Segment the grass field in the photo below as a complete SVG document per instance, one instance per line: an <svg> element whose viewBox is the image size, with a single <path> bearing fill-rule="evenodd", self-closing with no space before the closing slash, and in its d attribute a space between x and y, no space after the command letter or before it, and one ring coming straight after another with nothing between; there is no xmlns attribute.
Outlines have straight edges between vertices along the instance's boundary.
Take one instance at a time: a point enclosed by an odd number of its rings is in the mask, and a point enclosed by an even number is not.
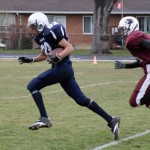
<svg viewBox="0 0 150 150"><path fill-rule="evenodd" d="M44 62L32 64L19 65L17 61L1 61L0 64L0 128L0 150L92 150L95 148L112 142L112 134L107 126L107 124L102 118L85 108L79 106L70 98L64 92L59 85L53 85L42 90L44 100L49 116L52 120L53 126L47 129L41 129L37 131L30 131L27 127L39 118L39 113L29 93L26 89L28 82L34 77L50 67L50 65ZM102 106L109 114L120 116L121 120L120 131L120 140L142 133L146 130L150 130L150 111L144 106L140 108L131 108L128 103L128 100L132 91L138 80L142 75L143 73L141 69L124 70L115 70L113 62L99 62L95 65L90 62L74 62L73 64L76 78L84 93ZM150 134L145 134L142 136L120 142L118 144L106 147L106 150L150 150Z"/></svg>
<svg viewBox="0 0 150 150"><path fill-rule="evenodd" d="M4 53L8 53L19 54L17 53L22 54L40 54L38 53L42 50L38 49L30 49L16 50L0 49L0 54ZM113 54L106 54L108 55L112 56L110 55L119 56L131 56L131 55L128 50L124 49L125 50L111 50L109 51ZM75 49L72 54L73 55L91 55L90 52L90 50L88 49Z"/></svg>

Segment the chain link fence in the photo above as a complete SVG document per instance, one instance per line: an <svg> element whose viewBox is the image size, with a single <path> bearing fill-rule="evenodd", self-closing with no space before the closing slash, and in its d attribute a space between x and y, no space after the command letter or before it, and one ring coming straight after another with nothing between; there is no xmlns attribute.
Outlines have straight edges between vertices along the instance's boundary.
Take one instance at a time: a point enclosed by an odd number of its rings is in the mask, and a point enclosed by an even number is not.
<svg viewBox="0 0 150 150"><path fill-rule="evenodd" d="M38 48L38 45L33 42L32 41L29 36L29 32L27 30L24 26L0 26L0 43L4 44L6 45L6 49L25 49ZM70 43L74 46L75 49L90 49L92 48L92 44L93 34L89 34L75 33L68 33ZM122 46L122 41L120 37L116 34L110 34L109 37L109 42L110 48L116 49L118 47Z"/></svg>

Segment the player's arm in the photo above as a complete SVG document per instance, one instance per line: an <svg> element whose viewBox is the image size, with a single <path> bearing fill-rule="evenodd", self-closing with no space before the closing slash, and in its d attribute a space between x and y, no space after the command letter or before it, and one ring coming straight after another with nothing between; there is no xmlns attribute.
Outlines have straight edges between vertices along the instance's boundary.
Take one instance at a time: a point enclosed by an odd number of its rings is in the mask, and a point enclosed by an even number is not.
<svg viewBox="0 0 150 150"><path fill-rule="evenodd" d="M34 59L33 63L34 62L38 62L43 61L47 59L47 57L43 51L41 51L41 53L32 59Z"/></svg>
<svg viewBox="0 0 150 150"><path fill-rule="evenodd" d="M59 63L62 59L71 54L74 49L70 43L64 38L64 34L66 34L65 31L64 27L58 24L58 25L57 27L53 29L53 33L54 35L55 33L55 38L56 37L58 37L53 39L56 39L56 43L58 43L58 45L62 47L64 50L57 55L53 57L50 58L50 62L53 64L55 64ZM52 34L53 38L54 36L53 36Z"/></svg>
<svg viewBox="0 0 150 150"><path fill-rule="evenodd" d="M63 48L65 49L60 53L59 54L59 55L62 59L67 56L71 54L72 53L74 49L72 45L68 42L69 41L65 39L64 36L65 34L66 36L66 33L65 28L61 25L57 25L59 26L55 28L54 27L53 32L57 38L56 41L58 44L59 45Z"/></svg>
<svg viewBox="0 0 150 150"><path fill-rule="evenodd" d="M115 61L115 69L128 69L141 67L140 59L139 61L138 58L135 62L127 63L119 61Z"/></svg>
<svg viewBox="0 0 150 150"><path fill-rule="evenodd" d="M62 48L63 46L64 50L60 52L60 53L55 56L49 58L48 61L49 62L53 64L57 64L57 63L61 62L62 59L67 56L70 55L73 50L74 50L71 44L63 38L63 39L59 41L61 42L58 43Z"/></svg>
<svg viewBox="0 0 150 150"><path fill-rule="evenodd" d="M60 53L59 54L60 57L63 58L69 55L73 52L74 49L70 43L63 38L58 44L65 49Z"/></svg>
<svg viewBox="0 0 150 150"><path fill-rule="evenodd" d="M26 63L39 62L47 59L47 57L43 51L39 54L39 55L33 58L28 57L24 57L23 55L23 57L19 57L18 60L20 64Z"/></svg>

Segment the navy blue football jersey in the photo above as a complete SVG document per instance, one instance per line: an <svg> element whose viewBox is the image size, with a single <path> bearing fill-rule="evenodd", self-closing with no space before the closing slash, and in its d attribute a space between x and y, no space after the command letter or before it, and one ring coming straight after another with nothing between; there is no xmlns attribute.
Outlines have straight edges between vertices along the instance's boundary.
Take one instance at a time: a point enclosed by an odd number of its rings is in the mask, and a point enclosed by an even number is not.
<svg viewBox="0 0 150 150"><path fill-rule="evenodd" d="M51 51L56 48L61 48L61 46L57 44L63 39L63 38L67 40L68 42L68 37L66 33L66 31L63 25L59 23L55 22L50 23L49 25L45 26L45 27L42 33L41 33L37 36L34 38L35 42L39 45L45 54L48 55L50 51Z"/></svg>

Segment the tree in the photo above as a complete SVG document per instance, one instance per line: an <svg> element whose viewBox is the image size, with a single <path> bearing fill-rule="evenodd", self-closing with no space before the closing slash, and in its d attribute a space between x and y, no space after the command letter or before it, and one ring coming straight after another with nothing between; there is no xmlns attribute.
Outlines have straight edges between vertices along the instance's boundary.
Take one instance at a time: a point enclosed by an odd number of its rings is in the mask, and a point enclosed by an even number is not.
<svg viewBox="0 0 150 150"><path fill-rule="evenodd" d="M110 14L114 6L114 4L119 0L94 0L95 5L94 12L94 26L93 37L92 48L92 52L90 53L97 54L106 54L110 53L109 48L110 50L109 41L109 37L108 22Z"/></svg>

